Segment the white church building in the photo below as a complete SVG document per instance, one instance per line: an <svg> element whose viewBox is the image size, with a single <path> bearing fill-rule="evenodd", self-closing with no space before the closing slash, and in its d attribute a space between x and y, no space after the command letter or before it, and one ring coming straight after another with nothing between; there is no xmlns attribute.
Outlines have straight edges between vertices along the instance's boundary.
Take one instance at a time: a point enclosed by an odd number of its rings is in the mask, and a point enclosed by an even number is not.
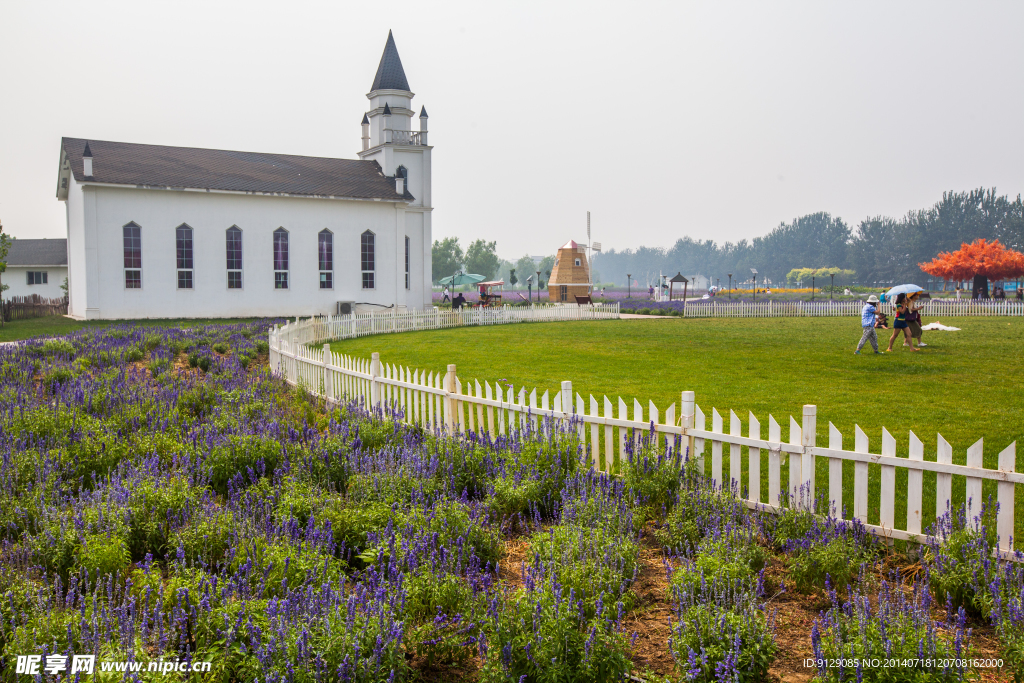
<svg viewBox="0 0 1024 683"><path fill-rule="evenodd" d="M420 309L431 306L431 152L425 107L419 111L419 130L412 131L413 97L391 33L368 96L371 106L362 119L362 144L356 160L137 144L74 138L62 138L57 197L66 204L69 296L69 315L82 319L298 316L369 310Z"/></svg>

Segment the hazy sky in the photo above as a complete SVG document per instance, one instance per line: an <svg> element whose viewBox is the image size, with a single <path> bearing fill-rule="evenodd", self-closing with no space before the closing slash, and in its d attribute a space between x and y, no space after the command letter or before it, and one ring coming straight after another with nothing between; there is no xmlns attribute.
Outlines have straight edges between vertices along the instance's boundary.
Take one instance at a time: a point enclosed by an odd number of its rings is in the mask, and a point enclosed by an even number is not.
<svg viewBox="0 0 1024 683"><path fill-rule="evenodd" d="M732 241L759 235L799 215L824 209L854 224L871 214L899 215L934 203L944 191L986 186L1014 196L1024 191L1024 2L614 2L384 2L280 3L0 2L0 221L16 237L63 237L65 208L55 197L60 136L144 143L355 158L360 145L360 119L389 28L393 31L417 105L427 105L434 155L434 237L495 240L505 258L551 252L570 237L585 242L585 211L591 211L595 239L610 247L670 245L681 235Z"/></svg>

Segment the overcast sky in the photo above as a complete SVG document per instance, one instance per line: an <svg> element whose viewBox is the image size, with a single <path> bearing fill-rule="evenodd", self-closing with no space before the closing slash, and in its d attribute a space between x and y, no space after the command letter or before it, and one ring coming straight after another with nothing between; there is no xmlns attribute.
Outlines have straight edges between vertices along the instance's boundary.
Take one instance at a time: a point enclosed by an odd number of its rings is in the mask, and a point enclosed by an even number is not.
<svg viewBox="0 0 1024 683"><path fill-rule="evenodd" d="M608 247L669 246L682 234L724 241L755 237L799 215L824 210L855 224L869 215L897 215L932 204L945 191L987 186L1014 196L1024 191L1024 2L613 2L383 2L280 3L0 2L0 217L7 232L22 238L65 236L65 206L55 198L60 136L144 143L353 158L360 146L360 121L388 30L392 29L417 105L427 105L434 153L434 237L496 240L502 257L550 253L569 238L586 241L586 211L591 210L594 238Z"/></svg>

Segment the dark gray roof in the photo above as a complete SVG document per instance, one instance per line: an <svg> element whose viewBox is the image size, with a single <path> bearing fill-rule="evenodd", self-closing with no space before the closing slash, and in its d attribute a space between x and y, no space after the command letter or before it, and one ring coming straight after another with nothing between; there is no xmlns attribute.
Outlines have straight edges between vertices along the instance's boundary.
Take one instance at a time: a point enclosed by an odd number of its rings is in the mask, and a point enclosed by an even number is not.
<svg viewBox="0 0 1024 683"><path fill-rule="evenodd" d="M89 139L93 158L93 182L114 184L316 196L326 196L394 201L403 199L375 161L353 160L113 142ZM84 139L62 138L62 148L68 159L75 178L80 181L84 179L82 156L85 144Z"/></svg>
<svg viewBox="0 0 1024 683"><path fill-rule="evenodd" d="M392 113L390 109L389 105L386 101L383 110L383 115L388 116L390 116Z"/></svg>
<svg viewBox="0 0 1024 683"><path fill-rule="evenodd" d="M363 120L362 118L361 125L365 125L369 124L368 118L367 114L364 113Z"/></svg>
<svg viewBox="0 0 1024 683"><path fill-rule="evenodd" d="M422 106L419 118L429 118L424 106Z"/></svg>
<svg viewBox="0 0 1024 683"><path fill-rule="evenodd" d="M14 239L11 243L6 261L8 266L66 266L68 262L67 255L67 239Z"/></svg>
<svg viewBox="0 0 1024 683"><path fill-rule="evenodd" d="M83 157L92 157L92 155L88 142L86 142L85 147L83 154Z"/></svg>
<svg viewBox="0 0 1024 683"><path fill-rule="evenodd" d="M389 89L411 91L395 43L392 33L389 29L388 39L371 88L371 92L376 90Z"/></svg>

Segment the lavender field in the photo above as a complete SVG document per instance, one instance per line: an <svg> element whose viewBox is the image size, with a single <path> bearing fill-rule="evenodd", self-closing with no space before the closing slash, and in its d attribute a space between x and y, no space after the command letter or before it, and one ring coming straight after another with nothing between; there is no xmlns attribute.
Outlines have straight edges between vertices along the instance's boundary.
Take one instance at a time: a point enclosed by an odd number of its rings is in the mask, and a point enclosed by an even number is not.
<svg viewBox="0 0 1024 683"><path fill-rule="evenodd" d="M996 541L989 524L952 514L938 522L943 540L917 554L879 542L855 524L791 509L781 516L758 516L699 476L678 443L660 447L642 436L617 478L593 472L572 427L545 424L493 441L484 434L447 435L404 426L388 411L369 412L357 405L328 406L276 379L267 367L266 322L179 330L120 326L0 347L0 534L0 679L11 680L374 681L624 681L757 681L770 680L891 681L1024 680L1024 569L990 559ZM93 673L71 672L81 655L96 658ZM169 674L148 669L153 662L182 664ZM195 663L209 663L209 671L183 671Z"/></svg>

